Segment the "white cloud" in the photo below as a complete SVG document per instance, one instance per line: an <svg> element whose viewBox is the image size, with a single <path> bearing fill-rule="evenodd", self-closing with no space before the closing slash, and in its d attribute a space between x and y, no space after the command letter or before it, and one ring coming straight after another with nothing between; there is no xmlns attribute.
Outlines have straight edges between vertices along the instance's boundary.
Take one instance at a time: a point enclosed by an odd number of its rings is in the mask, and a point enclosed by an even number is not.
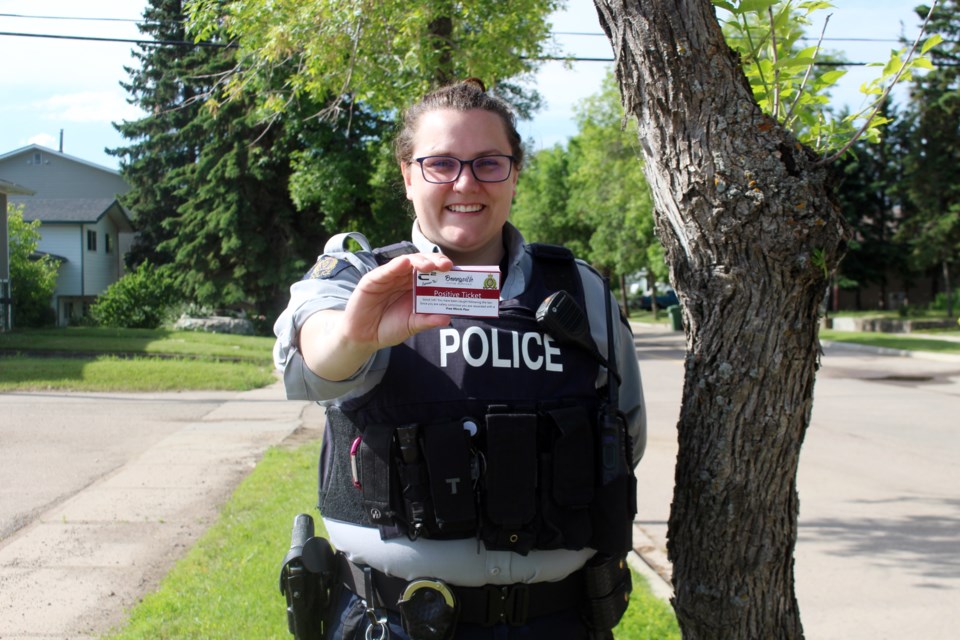
<svg viewBox="0 0 960 640"><path fill-rule="evenodd" d="M103 91L88 91L84 92L57 95L32 103L42 114L44 119L68 122L117 122L123 120L133 120L142 117L143 113L140 109L127 103L122 93Z"/></svg>
<svg viewBox="0 0 960 640"><path fill-rule="evenodd" d="M57 140L54 136L44 133L29 137L27 141L27 145L31 145L36 144L48 148L57 148Z"/></svg>

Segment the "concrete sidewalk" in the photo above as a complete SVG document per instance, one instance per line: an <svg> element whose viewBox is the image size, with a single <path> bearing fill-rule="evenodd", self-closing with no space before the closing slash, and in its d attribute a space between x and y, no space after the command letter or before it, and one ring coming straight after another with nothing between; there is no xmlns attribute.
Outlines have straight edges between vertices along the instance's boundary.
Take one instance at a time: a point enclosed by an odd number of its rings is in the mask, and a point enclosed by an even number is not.
<svg viewBox="0 0 960 640"><path fill-rule="evenodd" d="M0 543L0 640L35 640L55 638L92 639L121 622L130 607L156 584L216 518L218 510L268 447L284 440L301 426L301 414L309 403L284 400L280 383L266 388L237 394L195 422L186 423L132 461L42 514L39 518Z"/></svg>

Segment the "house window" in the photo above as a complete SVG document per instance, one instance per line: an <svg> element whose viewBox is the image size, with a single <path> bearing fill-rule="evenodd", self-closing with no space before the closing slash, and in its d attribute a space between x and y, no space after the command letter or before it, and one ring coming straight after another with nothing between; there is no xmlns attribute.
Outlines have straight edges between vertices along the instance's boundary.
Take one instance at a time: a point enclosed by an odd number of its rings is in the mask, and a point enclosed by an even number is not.
<svg viewBox="0 0 960 640"><path fill-rule="evenodd" d="M105 253L109 254L112 253L112 237L110 233L104 233L104 247Z"/></svg>
<svg viewBox="0 0 960 640"><path fill-rule="evenodd" d="M96 252L97 248L97 235L95 230L87 230L87 250L92 252Z"/></svg>
<svg viewBox="0 0 960 640"><path fill-rule="evenodd" d="M42 157L41 153L37 152L36 151L33 155L33 159L32 164L36 165L40 165L42 162Z"/></svg>

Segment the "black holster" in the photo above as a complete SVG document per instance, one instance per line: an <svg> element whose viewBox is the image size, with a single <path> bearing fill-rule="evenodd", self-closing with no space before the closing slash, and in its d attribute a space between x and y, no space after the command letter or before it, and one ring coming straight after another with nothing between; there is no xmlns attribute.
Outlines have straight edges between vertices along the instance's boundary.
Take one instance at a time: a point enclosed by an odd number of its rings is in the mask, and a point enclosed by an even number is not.
<svg viewBox="0 0 960 640"><path fill-rule="evenodd" d="M326 539L314 537L314 521L308 514L300 514L294 518L290 549L283 560L279 582L280 591L285 596L287 605L287 619L289 632L298 640L323 640L325 615L332 604L333 591L337 580L337 565L335 553Z"/></svg>
<svg viewBox="0 0 960 640"><path fill-rule="evenodd" d="M591 631L591 638L612 638L610 632L619 622L627 608L632 587L632 577L624 555L613 556L598 553L584 566L585 586L587 600L584 614L587 624Z"/></svg>

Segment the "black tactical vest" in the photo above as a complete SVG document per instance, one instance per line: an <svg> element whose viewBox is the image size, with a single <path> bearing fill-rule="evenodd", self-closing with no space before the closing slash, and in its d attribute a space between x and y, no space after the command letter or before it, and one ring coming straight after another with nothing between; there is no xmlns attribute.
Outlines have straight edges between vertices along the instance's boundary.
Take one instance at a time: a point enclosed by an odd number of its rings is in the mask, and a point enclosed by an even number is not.
<svg viewBox="0 0 960 640"><path fill-rule="evenodd" d="M598 362L582 348L559 344L539 329L534 314L546 297L562 287L584 306L583 288L571 253L555 246L529 245L534 265L527 289L517 298L501 301L499 318L454 318L450 326L426 331L391 349L389 364L381 383L364 396L328 409L320 467L320 509L323 516L362 525L379 527L384 538L406 535L441 539L480 537L488 548L526 553L532 549L595 549L612 552L626 551L635 503L632 493L611 495L598 478L596 425L604 394L596 389Z"/></svg>

